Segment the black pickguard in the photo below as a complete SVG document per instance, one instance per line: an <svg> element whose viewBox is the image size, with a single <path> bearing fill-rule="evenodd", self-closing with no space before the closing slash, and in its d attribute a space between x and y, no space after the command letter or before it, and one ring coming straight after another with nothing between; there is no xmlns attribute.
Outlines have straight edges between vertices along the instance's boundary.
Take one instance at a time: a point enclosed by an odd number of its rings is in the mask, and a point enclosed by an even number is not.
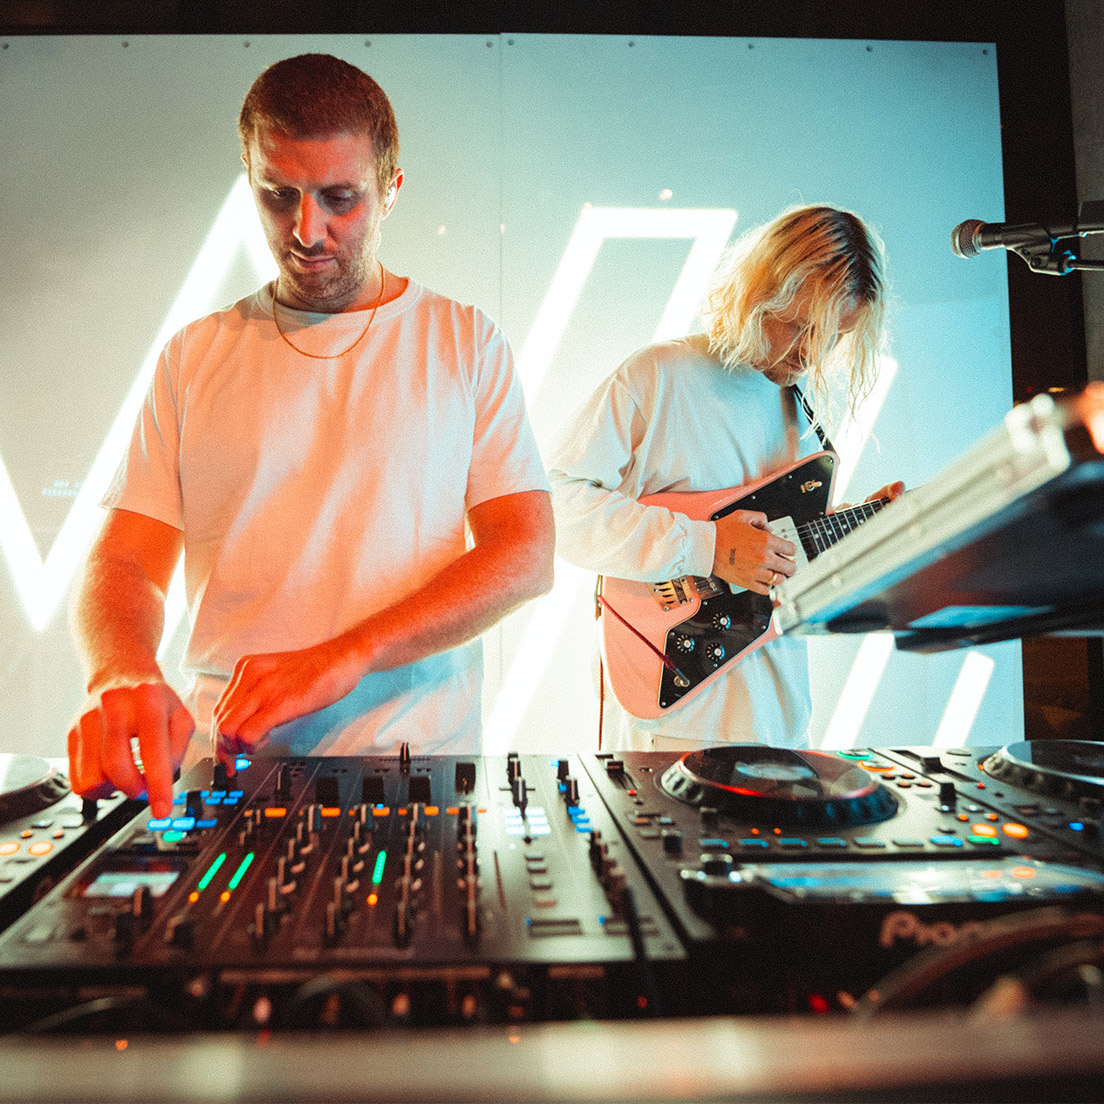
<svg viewBox="0 0 1104 1104"><path fill-rule="evenodd" d="M734 594L725 589L723 594L703 599L694 615L667 632L664 651L688 684L680 686L678 677L666 667L662 671L659 701L661 708L670 707L712 674L741 654L768 630L774 605L769 597L746 591ZM739 497L710 515L710 521L739 510L760 510L771 520L789 516L799 526L815 521L827 512L836 458L833 454L821 452L755 491Z"/></svg>

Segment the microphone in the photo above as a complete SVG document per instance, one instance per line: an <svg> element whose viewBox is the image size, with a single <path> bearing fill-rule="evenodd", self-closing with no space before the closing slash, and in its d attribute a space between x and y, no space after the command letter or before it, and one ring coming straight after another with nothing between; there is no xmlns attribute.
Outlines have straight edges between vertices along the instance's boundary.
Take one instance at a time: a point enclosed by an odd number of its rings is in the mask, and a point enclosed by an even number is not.
<svg viewBox="0 0 1104 1104"><path fill-rule="evenodd" d="M1039 224L990 224L975 220L965 220L951 231L950 242L952 253L961 258L971 258L979 255L982 250L1002 248L1018 252L1025 249L1030 252L1048 252L1056 239L1076 234L1076 228L1063 228L1051 231Z"/></svg>

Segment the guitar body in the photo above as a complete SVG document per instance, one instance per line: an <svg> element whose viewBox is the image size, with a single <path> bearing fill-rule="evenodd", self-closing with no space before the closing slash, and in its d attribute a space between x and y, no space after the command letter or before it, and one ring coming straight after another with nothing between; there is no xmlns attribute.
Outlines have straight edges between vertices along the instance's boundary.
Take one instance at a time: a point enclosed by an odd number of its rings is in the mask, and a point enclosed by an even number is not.
<svg viewBox="0 0 1104 1104"><path fill-rule="evenodd" d="M604 663L616 699L630 714L643 719L659 718L692 695L741 658L779 635L772 621L774 604L769 597L731 587L717 578L684 577L659 583L648 583L604 577L600 586L603 602L600 639ZM641 498L643 504L663 506L696 520L715 520L737 510L762 511L771 522L789 517L797 527L813 523L828 513L837 462L836 454L822 450L765 479L719 491L662 493ZM677 668L677 675L617 615L621 616Z"/></svg>

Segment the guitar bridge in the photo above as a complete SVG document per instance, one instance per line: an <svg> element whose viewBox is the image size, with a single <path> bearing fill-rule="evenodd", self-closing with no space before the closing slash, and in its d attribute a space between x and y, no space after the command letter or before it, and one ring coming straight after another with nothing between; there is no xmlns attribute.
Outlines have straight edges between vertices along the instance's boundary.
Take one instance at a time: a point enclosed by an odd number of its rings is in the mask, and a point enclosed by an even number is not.
<svg viewBox="0 0 1104 1104"><path fill-rule="evenodd" d="M692 602L697 598L703 600L727 593L727 589L721 581L713 577L683 576L675 579L649 585L655 599L664 611Z"/></svg>

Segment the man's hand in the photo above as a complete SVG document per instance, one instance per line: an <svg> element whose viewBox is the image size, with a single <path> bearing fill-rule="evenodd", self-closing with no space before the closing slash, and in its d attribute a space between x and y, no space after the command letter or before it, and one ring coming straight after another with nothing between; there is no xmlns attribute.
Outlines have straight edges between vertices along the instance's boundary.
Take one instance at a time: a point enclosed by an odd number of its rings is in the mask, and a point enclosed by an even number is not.
<svg viewBox="0 0 1104 1104"><path fill-rule="evenodd" d="M764 595L796 570L793 558L797 550L791 542L774 535L769 529L766 514L755 511L737 510L715 521L716 535L713 574L733 585Z"/></svg>
<svg viewBox="0 0 1104 1104"><path fill-rule="evenodd" d="M173 775L182 762L195 725L192 717L172 688L162 681L146 682L112 686L91 694L68 734L68 747L71 789L87 797L103 797L116 788L135 799L147 790L151 811L156 818L171 815ZM132 739L136 739L144 773L137 767L132 750Z"/></svg>
<svg viewBox="0 0 1104 1104"><path fill-rule="evenodd" d="M217 755L225 760L239 753L249 754L265 742L268 731L275 726L335 703L353 690L364 672L364 667L343 637L300 650L244 656L236 663L232 676L212 714L218 736Z"/></svg>

